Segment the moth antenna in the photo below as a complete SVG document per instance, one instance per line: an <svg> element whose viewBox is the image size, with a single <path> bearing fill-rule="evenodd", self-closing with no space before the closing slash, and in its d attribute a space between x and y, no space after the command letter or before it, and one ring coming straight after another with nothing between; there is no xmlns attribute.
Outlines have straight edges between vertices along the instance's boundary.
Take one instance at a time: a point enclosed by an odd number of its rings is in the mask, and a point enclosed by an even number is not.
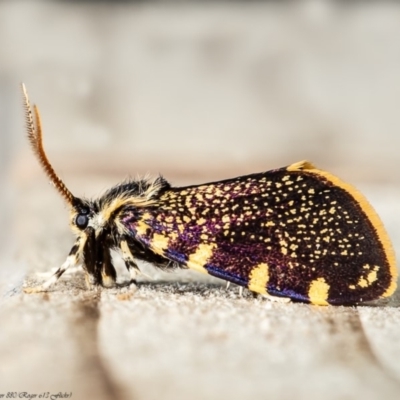
<svg viewBox="0 0 400 400"><path fill-rule="evenodd" d="M24 100L24 107L28 139L34 152L40 163L43 169L55 187L69 205L73 206L74 197L70 191L67 188L61 179L55 172L47 157L43 147L42 136L42 131L41 120L38 108L34 105L33 109L34 117L33 116L31 107L25 85L21 84Z"/></svg>

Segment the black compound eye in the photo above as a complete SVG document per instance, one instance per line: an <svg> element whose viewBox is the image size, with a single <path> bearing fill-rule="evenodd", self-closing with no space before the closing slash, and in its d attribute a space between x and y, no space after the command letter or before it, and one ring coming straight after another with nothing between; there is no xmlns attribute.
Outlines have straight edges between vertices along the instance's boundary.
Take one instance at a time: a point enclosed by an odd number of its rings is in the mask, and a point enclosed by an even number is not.
<svg viewBox="0 0 400 400"><path fill-rule="evenodd" d="M76 218L75 222L78 228L83 229L84 229L87 227L89 220L88 215L83 214L79 214Z"/></svg>

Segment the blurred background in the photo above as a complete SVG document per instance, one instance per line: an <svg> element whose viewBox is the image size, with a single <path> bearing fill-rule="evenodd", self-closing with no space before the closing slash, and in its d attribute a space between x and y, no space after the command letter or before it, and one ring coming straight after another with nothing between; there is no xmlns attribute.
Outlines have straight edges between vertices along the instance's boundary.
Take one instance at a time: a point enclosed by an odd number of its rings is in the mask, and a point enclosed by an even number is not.
<svg viewBox="0 0 400 400"><path fill-rule="evenodd" d="M28 146L25 135L19 84L25 82L32 101L40 106L44 125L45 147L56 169L74 193L92 196L129 175L161 173L175 184L193 183L265 170L308 159L356 184L388 185L398 195L400 126L400 2L374 1L369 2L322 0L248 2L244 1L13 1L0 1L0 183L2 187L0 225L0 243L7 243L15 219L22 218L17 204L28 214L35 212L27 200L29 188L43 189L43 195L61 211L63 206L56 193L50 189ZM370 195L380 196L375 185ZM392 211L384 207L381 213L391 215ZM102 177L98 186L94 177Z"/></svg>
<svg viewBox="0 0 400 400"><path fill-rule="evenodd" d="M398 154L400 87L400 8L399 2L306 0L293 2L287 1L247 2L147 1L1 1L0 6L0 83L1 131L0 142L3 178L13 172L36 174L35 163L25 141L19 84L25 81L32 101L40 105L44 124L46 149L57 168L68 182L70 174L90 172L129 174L146 171L180 176L219 177L252 172L288 164L301 159L309 159L321 167L352 178L398 182Z"/></svg>
<svg viewBox="0 0 400 400"><path fill-rule="evenodd" d="M40 105L44 127L46 150L56 169L74 192L83 189L86 195L98 195L104 188L104 183L91 192L89 175L96 175L115 183L129 175L160 172L173 183L180 184L227 177L279 167L303 159L308 159L354 183L399 184L400 78L400 2L374 1L369 2L321 0L248 2L244 1L13 1L0 1L0 181L2 192L1 241L5 242L15 206L28 186L43 188L53 202L57 195L46 188L46 181L28 147L25 135L19 83L26 83L32 101ZM16 199L15 188L21 189ZM87 184L77 184L80 178Z"/></svg>

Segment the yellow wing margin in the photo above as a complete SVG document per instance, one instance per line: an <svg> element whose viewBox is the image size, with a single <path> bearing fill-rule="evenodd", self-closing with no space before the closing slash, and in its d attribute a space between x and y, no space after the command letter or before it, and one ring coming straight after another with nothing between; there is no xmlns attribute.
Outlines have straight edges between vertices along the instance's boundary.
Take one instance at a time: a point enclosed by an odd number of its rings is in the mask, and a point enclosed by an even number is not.
<svg viewBox="0 0 400 400"><path fill-rule="evenodd" d="M390 267L390 271L392 279L391 283L388 288L382 296L383 297L388 297L392 295L396 289L397 285L398 270L397 269L394 250L389 237L385 229L381 220L373 208L363 194L362 194L354 187L328 172L318 169L311 163L307 161L300 161L287 167L287 171L306 171L313 174L324 177L326 179L334 185L341 188L351 195L371 222L377 234L379 240L382 245Z"/></svg>

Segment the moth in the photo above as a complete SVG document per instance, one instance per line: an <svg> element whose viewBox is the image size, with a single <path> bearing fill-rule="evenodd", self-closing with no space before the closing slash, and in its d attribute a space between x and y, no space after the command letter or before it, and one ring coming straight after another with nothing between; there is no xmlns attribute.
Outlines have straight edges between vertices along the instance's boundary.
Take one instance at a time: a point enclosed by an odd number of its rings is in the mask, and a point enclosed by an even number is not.
<svg viewBox="0 0 400 400"><path fill-rule="evenodd" d="M26 90L23 86L28 139L35 154L47 176L64 199L70 210L70 226L77 239L66 260L50 279L37 288L26 288L28 292L47 291L68 268L82 263L88 288L115 286L116 273L110 251L115 250L120 252L133 282L140 272L136 260L142 260L167 270L178 266L209 274L261 294L321 305L353 304L390 296L396 290L397 272L394 254L389 238L379 218L364 196L353 187L328 172L319 169L309 162L301 161L286 167L220 181L183 187L173 187L161 176L151 179L128 180L113 187L96 200L75 197L55 172L43 148L41 123L38 109L35 105L32 111Z"/></svg>

